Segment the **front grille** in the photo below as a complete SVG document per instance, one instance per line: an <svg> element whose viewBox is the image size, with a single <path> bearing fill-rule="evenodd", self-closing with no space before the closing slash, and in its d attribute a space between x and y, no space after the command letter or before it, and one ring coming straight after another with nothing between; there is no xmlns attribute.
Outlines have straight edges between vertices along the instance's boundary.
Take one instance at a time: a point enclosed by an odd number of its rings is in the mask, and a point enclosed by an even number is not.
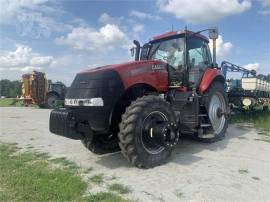
<svg viewBox="0 0 270 202"><path fill-rule="evenodd" d="M115 97L115 96L120 89L123 89L123 85L119 76L117 72L113 70L105 70L101 71L101 70L97 72L89 72L81 73L77 74L72 84L67 93L66 98L85 99L89 98L102 97Z"/></svg>

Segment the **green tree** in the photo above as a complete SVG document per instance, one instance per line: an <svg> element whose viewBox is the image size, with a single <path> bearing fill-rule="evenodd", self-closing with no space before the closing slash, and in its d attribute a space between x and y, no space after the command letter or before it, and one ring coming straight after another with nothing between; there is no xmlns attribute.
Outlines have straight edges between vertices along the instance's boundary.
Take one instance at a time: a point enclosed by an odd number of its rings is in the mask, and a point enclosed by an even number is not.
<svg viewBox="0 0 270 202"><path fill-rule="evenodd" d="M269 73L266 77L267 81L269 81L270 83L270 75Z"/></svg>
<svg viewBox="0 0 270 202"><path fill-rule="evenodd" d="M4 80L0 80L0 92L1 96L4 96L10 98L14 98L21 95L21 82L17 80L13 81L11 81L7 79L2 79Z"/></svg>

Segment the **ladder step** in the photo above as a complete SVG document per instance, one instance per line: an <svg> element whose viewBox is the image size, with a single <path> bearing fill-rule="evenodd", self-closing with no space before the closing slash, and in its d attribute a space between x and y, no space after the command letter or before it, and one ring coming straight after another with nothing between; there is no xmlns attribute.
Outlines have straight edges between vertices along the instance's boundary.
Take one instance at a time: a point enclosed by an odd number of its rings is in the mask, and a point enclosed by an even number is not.
<svg viewBox="0 0 270 202"><path fill-rule="evenodd" d="M211 124L202 124L199 126L204 127L211 127Z"/></svg>
<svg viewBox="0 0 270 202"><path fill-rule="evenodd" d="M210 138L214 138L216 136L213 134L203 134L198 136L201 138L207 138L205 139Z"/></svg>
<svg viewBox="0 0 270 202"><path fill-rule="evenodd" d="M199 117L205 117L209 115L206 114L198 114Z"/></svg>
<svg viewBox="0 0 270 202"><path fill-rule="evenodd" d="M209 115L205 114L198 114L199 117L207 117ZM197 115L195 115L184 115L184 117L193 117Z"/></svg>

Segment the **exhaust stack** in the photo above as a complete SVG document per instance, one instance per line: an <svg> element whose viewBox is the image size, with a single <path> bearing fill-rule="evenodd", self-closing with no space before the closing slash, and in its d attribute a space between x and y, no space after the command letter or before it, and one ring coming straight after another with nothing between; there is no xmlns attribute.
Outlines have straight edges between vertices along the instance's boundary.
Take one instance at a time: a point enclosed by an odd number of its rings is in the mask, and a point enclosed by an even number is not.
<svg viewBox="0 0 270 202"><path fill-rule="evenodd" d="M140 44L137 40L134 40L133 42L136 47L135 52L135 61L138 61L139 60L140 52L140 47L141 49Z"/></svg>

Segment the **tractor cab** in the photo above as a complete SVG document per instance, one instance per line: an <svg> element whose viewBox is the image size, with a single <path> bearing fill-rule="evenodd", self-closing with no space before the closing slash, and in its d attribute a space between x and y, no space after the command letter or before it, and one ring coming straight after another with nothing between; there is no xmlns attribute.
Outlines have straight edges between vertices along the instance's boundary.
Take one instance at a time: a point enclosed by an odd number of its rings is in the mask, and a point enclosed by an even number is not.
<svg viewBox="0 0 270 202"><path fill-rule="evenodd" d="M161 61L167 64L167 66L169 77L169 81L168 85L172 88L177 88L181 86L185 86L191 89L197 87L206 69L210 67L216 67L215 60L213 62L210 50L208 45L209 41L206 37L200 34L200 32L195 32L189 31L185 29L185 30L177 32L168 32L164 34L153 37L149 42L140 47L139 42L135 40L134 43L137 47L131 49L133 56L135 52L135 60L154 60ZM209 29L209 38L214 40L218 37L218 33L216 29Z"/></svg>

